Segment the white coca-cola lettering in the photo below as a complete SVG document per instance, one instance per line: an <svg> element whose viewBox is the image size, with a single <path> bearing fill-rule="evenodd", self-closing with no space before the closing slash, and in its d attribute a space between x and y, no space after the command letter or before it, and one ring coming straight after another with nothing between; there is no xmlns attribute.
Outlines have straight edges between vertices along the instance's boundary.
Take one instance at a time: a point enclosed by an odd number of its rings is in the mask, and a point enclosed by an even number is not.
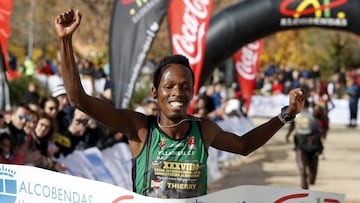
<svg viewBox="0 0 360 203"><path fill-rule="evenodd" d="M197 64L201 60L202 52L201 46L205 35L205 28L206 26L205 21L209 14L207 8L208 3L209 5L209 0L193 0L195 1L187 0L183 0L186 7L184 13L180 33L173 33L172 39L173 47L176 53L184 55L188 57L190 64Z"/></svg>
<svg viewBox="0 0 360 203"><path fill-rule="evenodd" d="M192 13L196 16L201 19L206 19L208 15L208 12L207 7L209 4L209 0L196 0L192 1L190 0L184 0L184 4L186 5L186 9L188 9L190 13Z"/></svg>
<svg viewBox="0 0 360 203"><path fill-rule="evenodd" d="M0 35L4 37L2 38L5 39L9 38L10 34L10 28L8 22L10 19L10 14L11 14L10 10L7 10L10 8L2 8L0 14L0 20L2 25L3 23L5 24L0 27ZM2 6L5 6L6 3L2 3Z"/></svg>
<svg viewBox="0 0 360 203"><path fill-rule="evenodd" d="M237 72L245 79L250 80L254 80L256 77L256 69L255 71L257 60L258 62L258 53L260 45L260 44L257 40L256 42L247 45L241 49L241 57L240 61L237 61L235 65Z"/></svg>
<svg viewBox="0 0 360 203"><path fill-rule="evenodd" d="M192 42L187 40L189 39L185 37L187 36L175 35L173 37L173 44L174 48L176 51L176 53L184 55L188 57L190 65L191 64L197 64L200 60L202 55L202 51L201 47L202 43L201 39L205 36L205 23L203 23L199 28L198 34L197 37L199 40ZM197 44L194 43L198 42L197 43ZM197 52L195 51L198 50Z"/></svg>

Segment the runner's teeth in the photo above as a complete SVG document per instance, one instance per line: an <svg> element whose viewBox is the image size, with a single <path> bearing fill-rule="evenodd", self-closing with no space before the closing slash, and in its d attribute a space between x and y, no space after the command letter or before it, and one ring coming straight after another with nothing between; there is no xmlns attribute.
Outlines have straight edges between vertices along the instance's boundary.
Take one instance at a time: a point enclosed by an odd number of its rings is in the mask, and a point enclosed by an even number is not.
<svg viewBox="0 0 360 203"><path fill-rule="evenodd" d="M183 105L183 103L181 102L171 102L170 105L176 107L182 107Z"/></svg>

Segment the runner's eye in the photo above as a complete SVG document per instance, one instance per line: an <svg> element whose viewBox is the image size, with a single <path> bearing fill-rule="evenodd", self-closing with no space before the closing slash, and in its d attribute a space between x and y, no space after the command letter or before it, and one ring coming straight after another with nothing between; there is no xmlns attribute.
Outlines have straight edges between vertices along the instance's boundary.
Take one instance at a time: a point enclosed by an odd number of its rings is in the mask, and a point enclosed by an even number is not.
<svg viewBox="0 0 360 203"><path fill-rule="evenodd" d="M185 90L189 90L191 88L187 86L183 86L182 89Z"/></svg>

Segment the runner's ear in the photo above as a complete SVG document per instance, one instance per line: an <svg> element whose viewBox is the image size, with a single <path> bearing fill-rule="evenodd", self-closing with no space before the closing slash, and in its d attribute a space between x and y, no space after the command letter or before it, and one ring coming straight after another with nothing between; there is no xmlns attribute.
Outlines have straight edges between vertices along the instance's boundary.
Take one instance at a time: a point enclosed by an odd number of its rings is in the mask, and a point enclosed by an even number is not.
<svg viewBox="0 0 360 203"><path fill-rule="evenodd" d="M153 99L157 99L157 92L155 87L152 87L151 91Z"/></svg>

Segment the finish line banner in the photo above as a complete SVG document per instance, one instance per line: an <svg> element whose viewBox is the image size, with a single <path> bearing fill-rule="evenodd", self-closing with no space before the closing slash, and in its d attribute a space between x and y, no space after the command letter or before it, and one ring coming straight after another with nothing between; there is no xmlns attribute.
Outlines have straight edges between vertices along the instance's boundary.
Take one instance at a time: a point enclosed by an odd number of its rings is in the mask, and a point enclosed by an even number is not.
<svg viewBox="0 0 360 203"><path fill-rule="evenodd" d="M267 203L271 202L276 203L297 203L302 202L313 203L345 203L345 195L341 194L310 191L306 190L283 188L264 186L240 186L220 191L196 198L180 199L157 199L136 194L123 188L106 183L91 180L55 172L30 166L25 166L0 164L0 202L3 203L95 203L131 203L129 202L138 203L152 202L163 203L216 203L220 202L227 203Z"/></svg>

